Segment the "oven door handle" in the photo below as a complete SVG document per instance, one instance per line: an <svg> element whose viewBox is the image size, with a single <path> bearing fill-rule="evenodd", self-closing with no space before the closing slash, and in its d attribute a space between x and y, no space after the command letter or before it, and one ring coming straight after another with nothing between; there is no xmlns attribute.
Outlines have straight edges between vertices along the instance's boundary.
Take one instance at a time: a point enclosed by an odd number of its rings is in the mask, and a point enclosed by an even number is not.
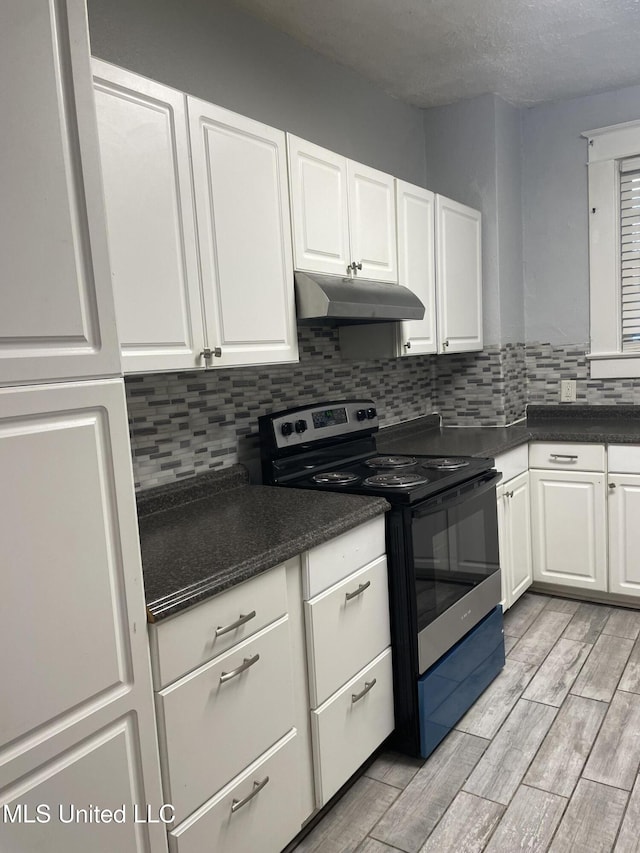
<svg viewBox="0 0 640 853"><path fill-rule="evenodd" d="M458 488L449 496L430 498L425 499L424 504L416 506L413 510L413 517L422 517L437 512L452 508L462 503L470 497L478 497L493 489L502 478L502 472L492 470Z"/></svg>

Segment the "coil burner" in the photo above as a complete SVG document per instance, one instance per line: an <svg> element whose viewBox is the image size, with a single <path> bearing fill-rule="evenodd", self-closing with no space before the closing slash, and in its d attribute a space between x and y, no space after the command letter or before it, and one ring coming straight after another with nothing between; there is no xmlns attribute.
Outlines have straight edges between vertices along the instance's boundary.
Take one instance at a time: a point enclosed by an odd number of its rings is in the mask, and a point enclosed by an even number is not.
<svg viewBox="0 0 640 853"><path fill-rule="evenodd" d="M417 462L416 457L396 455L381 455L366 460L365 464L370 467L377 468L397 469L414 466Z"/></svg>
<svg viewBox="0 0 640 853"><path fill-rule="evenodd" d="M422 463L423 467L432 469L443 470L455 470L469 466L469 460L462 457L443 457L423 461Z"/></svg>
<svg viewBox="0 0 640 853"><path fill-rule="evenodd" d="M364 485L368 485L380 488L409 488L415 486L421 485L428 482L428 478L420 474L404 473L386 473L369 477L364 480Z"/></svg>
<svg viewBox="0 0 640 853"><path fill-rule="evenodd" d="M349 472L332 471L319 473L312 476L312 481L320 484L343 485L354 483L360 479L356 474Z"/></svg>

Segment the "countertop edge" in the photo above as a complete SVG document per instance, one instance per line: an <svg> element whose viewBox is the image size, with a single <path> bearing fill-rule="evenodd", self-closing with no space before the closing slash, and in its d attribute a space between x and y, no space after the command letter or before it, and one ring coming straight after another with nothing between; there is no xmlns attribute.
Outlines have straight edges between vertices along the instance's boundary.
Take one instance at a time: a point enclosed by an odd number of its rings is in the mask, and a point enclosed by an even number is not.
<svg viewBox="0 0 640 853"><path fill-rule="evenodd" d="M147 621L151 624L156 624L191 607L280 564L312 548L322 544L388 511L391 506L382 498L371 498L368 502L352 512L333 521L314 528L304 535L282 542L266 552L254 555L246 560L216 574L164 597L146 603Z"/></svg>

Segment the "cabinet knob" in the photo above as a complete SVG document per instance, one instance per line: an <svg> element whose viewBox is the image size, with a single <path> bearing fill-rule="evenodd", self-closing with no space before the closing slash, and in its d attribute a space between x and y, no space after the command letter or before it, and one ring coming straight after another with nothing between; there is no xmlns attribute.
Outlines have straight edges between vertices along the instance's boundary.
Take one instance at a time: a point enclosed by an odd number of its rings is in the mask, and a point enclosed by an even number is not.
<svg viewBox="0 0 640 853"><path fill-rule="evenodd" d="M616 488L616 484L614 483L609 483L608 487L610 490L614 490Z"/></svg>
<svg viewBox="0 0 640 853"><path fill-rule="evenodd" d="M446 340L443 343L443 347L445 347L445 348L449 346L449 342L450 341Z"/></svg>
<svg viewBox="0 0 640 853"><path fill-rule="evenodd" d="M410 349L411 347L411 343L412 342L408 341L404 344L404 346L406 349Z"/></svg>

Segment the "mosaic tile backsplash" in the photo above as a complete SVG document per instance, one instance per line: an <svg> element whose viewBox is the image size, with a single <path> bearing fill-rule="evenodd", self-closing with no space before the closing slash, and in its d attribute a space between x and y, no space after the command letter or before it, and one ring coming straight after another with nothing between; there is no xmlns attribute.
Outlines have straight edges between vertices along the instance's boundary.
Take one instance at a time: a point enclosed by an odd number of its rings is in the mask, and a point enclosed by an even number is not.
<svg viewBox="0 0 640 853"><path fill-rule="evenodd" d="M446 425L505 425L524 417L527 403L559 403L559 379L577 378L577 403L640 403L640 380L588 380L587 345L513 344L486 347L483 352L355 362L341 359L337 331L328 327L299 327L300 363L229 369L202 372L146 375L126 378L126 385L135 481L138 490L192 476L200 472L244 462L255 477L258 473L257 416L266 412L312 402L354 396L370 397L377 402L384 426L439 411Z"/></svg>
<svg viewBox="0 0 640 853"><path fill-rule="evenodd" d="M359 362L341 360L337 331L328 327L299 327L300 363L214 370L205 372L148 375L126 378L127 397L136 489L142 489L190 476L204 470L231 465L239 461L254 467L257 463L257 417L263 413L313 402L353 396L371 397L378 402L382 421L386 425L425 415L435 410L432 357L420 356L414 358Z"/></svg>

